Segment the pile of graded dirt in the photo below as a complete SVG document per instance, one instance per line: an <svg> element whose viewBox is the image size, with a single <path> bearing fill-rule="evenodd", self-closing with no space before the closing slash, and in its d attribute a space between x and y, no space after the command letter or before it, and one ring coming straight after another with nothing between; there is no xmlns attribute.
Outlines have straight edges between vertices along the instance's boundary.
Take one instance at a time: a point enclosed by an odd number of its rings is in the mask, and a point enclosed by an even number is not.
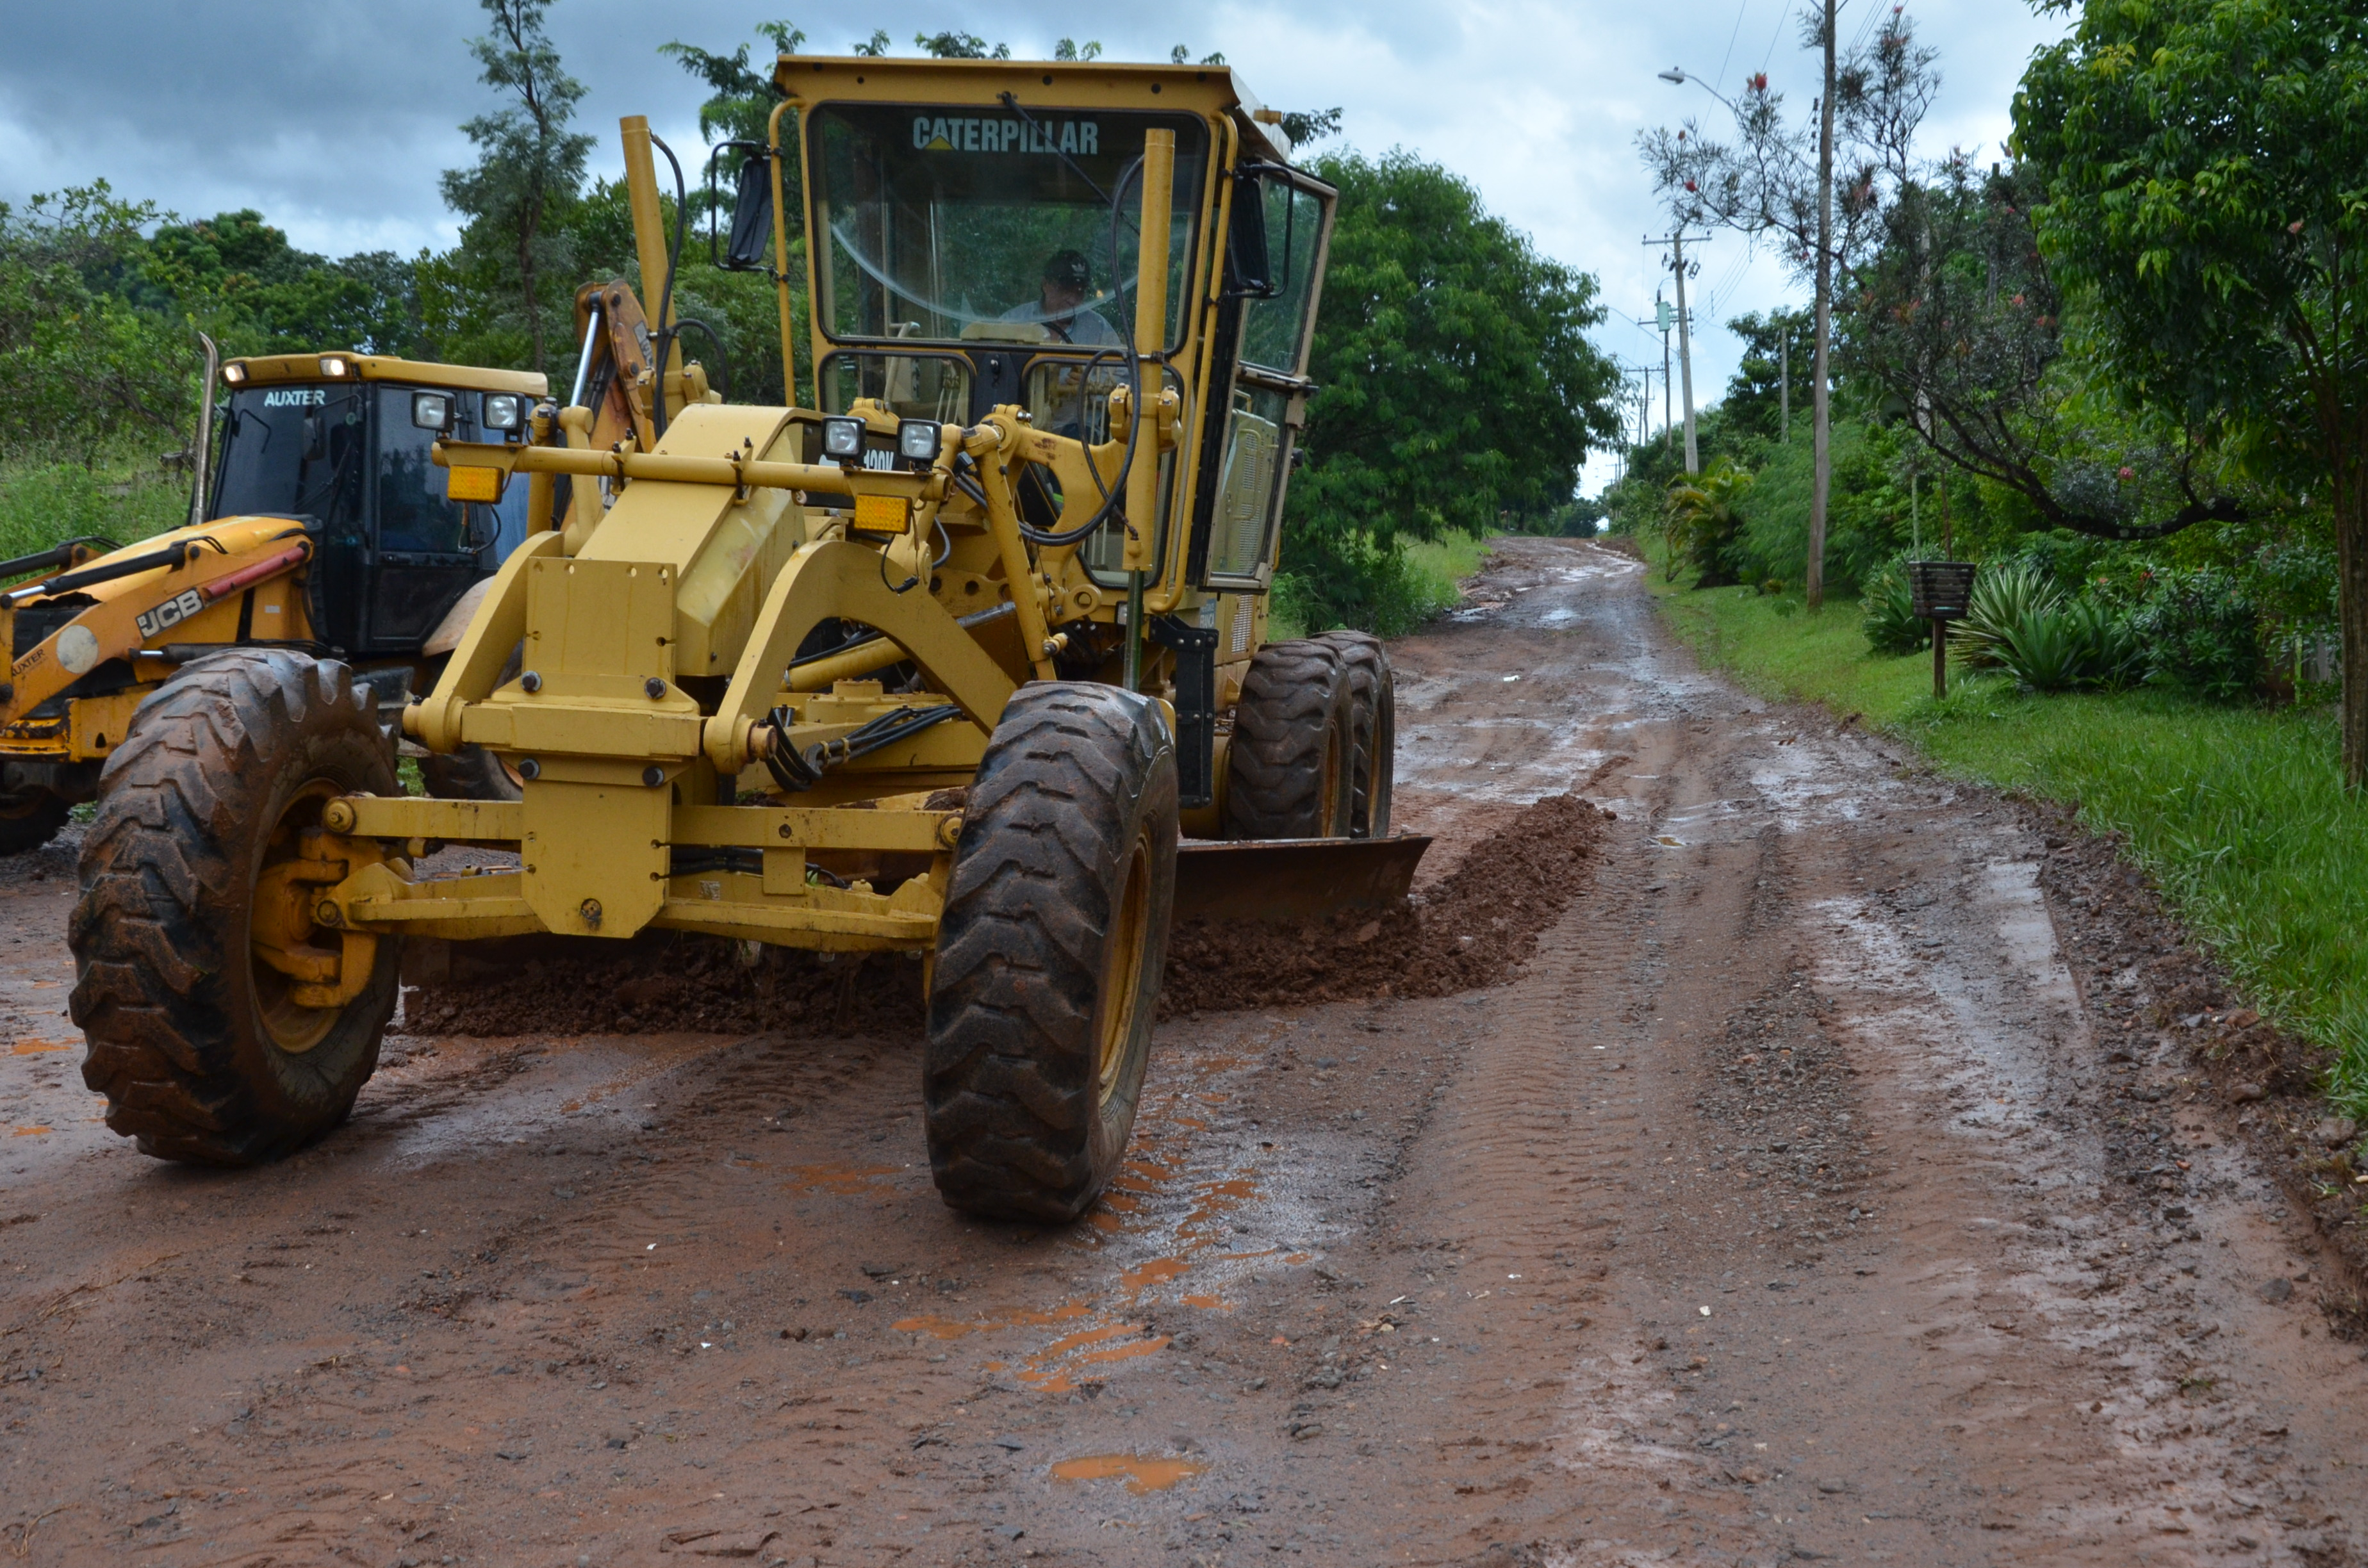
<svg viewBox="0 0 2368 1568"><path fill-rule="evenodd" d="M505 971L405 990L401 1030L408 1034L503 1037L533 1034L785 1031L811 1035L918 1038L923 1023L920 964L899 954L824 954L774 948L746 950L737 943L691 933L656 933L588 956L532 957Z"/></svg>
<svg viewBox="0 0 2368 1568"><path fill-rule="evenodd" d="M1314 928L1195 920L1178 925L1172 937L1161 1003L1166 1015L1380 996L1431 997L1496 984L1534 951L1538 936L1586 886L1609 813L1572 795L1540 800L1471 848L1456 869L1412 899L1379 915L1355 912ZM404 1033L466 1036L699 1031L916 1037L924 1025L920 965L903 955L834 955L741 945L691 933L652 933L626 944L516 949L532 955L507 960L494 949L474 960L475 974L404 990Z"/></svg>
<svg viewBox="0 0 2368 1568"><path fill-rule="evenodd" d="M1314 928L1201 920L1181 923L1172 935L1162 997L1162 1013L1173 1015L1360 998L1440 996L1497 983L1534 952L1538 937L1587 886L1610 812L1568 793L1542 799L1471 848L1453 871L1406 903L1383 914L1349 913Z"/></svg>

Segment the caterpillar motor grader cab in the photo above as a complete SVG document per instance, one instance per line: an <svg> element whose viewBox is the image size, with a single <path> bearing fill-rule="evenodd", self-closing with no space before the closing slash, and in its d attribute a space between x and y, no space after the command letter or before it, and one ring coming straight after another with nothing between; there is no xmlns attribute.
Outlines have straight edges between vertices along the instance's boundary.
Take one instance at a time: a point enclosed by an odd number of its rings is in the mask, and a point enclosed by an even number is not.
<svg viewBox="0 0 2368 1568"><path fill-rule="evenodd" d="M348 352L233 358L219 368L222 414L215 443L215 368L210 363L190 521L129 548L89 538L0 564L0 584L32 577L0 596L0 638L13 663L0 691L0 855L34 848L59 831L74 804L97 795L103 764L124 740L138 705L193 661L231 647L282 648L344 659L393 716L457 642L479 585L528 532L526 487L493 505L453 500L429 457L439 437L520 441L546 386L542 375L424 363ZM424 758L425 780L435 793L517 799L517 787L484 752Z"/></svg>
<svg viewBox="0 0 2368 1568"><path fill-rule="evenodd" d="M1139 1096L1179 876L1223 919L1403 895L1425 840L1387 836L1394 732L1389 667L1377 642L1354 633L1268 644L1262 636L1335 192L1291 165L1276 120L1224 67L782 58L771 144L745 149L730 256L780 284L784 364L794 363L781 119L797 117L816 406L743 407L690 398L665 291L635 376L653 417L629 430L598 406L562 410L549 444L441 443L456 495L565 476L575 487L564 527L532 533L503 564L432 691L405 711L404 733L436 755L484 746L525 780L517 802L399 797L385 750L342 667L272 650L220 657L138 713L85 845L74 1007L112 1125L157 1155L230 1164L269 1158L322 1133L350 1108L394 1005L400 945L551 933L611 942L654 927L826 951L904 950L924 960L926 1131L937 1185L951 1205L987 1215L1063 1221L1089 1206L1117 1167ZM670 276L645 123L625 122L626 165L645 279ZM428 876L422 853L455 842L515 850L516 865ZM616 285L581 297L591 315L630 298Z"/></svg>

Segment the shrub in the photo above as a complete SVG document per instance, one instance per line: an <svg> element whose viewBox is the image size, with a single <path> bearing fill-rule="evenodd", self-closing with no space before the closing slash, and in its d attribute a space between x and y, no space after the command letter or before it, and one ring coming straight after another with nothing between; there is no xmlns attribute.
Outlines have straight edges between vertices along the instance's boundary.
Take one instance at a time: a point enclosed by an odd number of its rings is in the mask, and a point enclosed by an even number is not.
<svg viewBox="0 0 2368 1568"><path fill-rule="evenodd" d="M2142 646L2149 681L2181 687L2219 701L2250 697L2263 678L2263 660L2258 610L2252 597L2232 574L2214 567L2190 571L2171 570L2154 573L2151 590L2130 617L2130 628Z"/></svg>
<svg viewBox="0 0 2368 1568"><path fill-rule="evenodd" d="M2141 652L2124 622L2107 605L2089 599L2059 600L2032 605L2016 619L1996 649L1998 662L2025 687L2037 691L2063 691L2086 687L2115 687L2128 684L2142 665Z"/></svg>
<svg viewBox="0 0 2368 1568"><path fill-rule="evenodd" d="M1961 664L1969 668L1994 668L2002 665L2001 651L2022 622L2037 611L2060 611L2064 597L2030 564L2018 563L1983 568L1977 574L1965 618L1952 624L1950 633L1950 649Z"/></svg>
<svg viewBox="0 0 2368 1568"><path fill-rule="evenodd" d="M1903 561L1894 560L1868 583L1862 602L1862 625L1871 650L1877 653L1897 655L1915 652L1930 643L1930 625L1915 616L1912 593Z"/></svg>

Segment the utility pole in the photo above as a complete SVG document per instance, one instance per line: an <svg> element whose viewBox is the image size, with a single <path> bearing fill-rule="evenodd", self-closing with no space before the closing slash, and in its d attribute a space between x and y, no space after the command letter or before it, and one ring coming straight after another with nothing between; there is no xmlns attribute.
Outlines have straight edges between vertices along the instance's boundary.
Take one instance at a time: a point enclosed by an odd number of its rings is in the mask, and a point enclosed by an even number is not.
<svg viewBox="0 0 2368 1568"><path fill-rule="evenodd" d="M1822 608L1823 555L1827 539L1831 472L1829 388L1829 363L1833 260L1831 245L1837 29L1837 0L1823 0L1823 94L1820 100L1816 228L1815 351L1813 398L1813 488L1804 582L1804 603L1812 612Z"/></svg>
<svg viewBox="0 0 2368 1568"><path fill-rule="evenodd" d="M1664 427L1665 446L1673 444L1674 427L1670 408L1671 388L1669 333L1674 321L1672 308L1656 290L1656 323L1664 341Z"/></svg>
<svg viewBox="0 0 2368 1568"><path fill-rule="evenodd" d="M1663 241L1647 237L1644 243L1648 249L1668 244L1672 253L1671 266L1676 277L1677 301L1674 315L1679 336L1679 366L1682 383L1686 465L1688 472L1700 472L1700 463L1691 369L1690 312L1687 307L1686 288L1687 269L1682 247L1687 239L1680 226ZM1665 311L1662 316L1666 349L1668 313ZM1697 243L1706 243L1708 235L1693 237Z"/></svg>
<svg viewBox="0 0 2368 1568"><path fill-rule="evenodd" d="M1682 249L1683 240L1681 226L1670 236L1676 281L1680 365L1683 381L1684 437L1687 472L1699 474L1701 468L1698 449L1693 394L1691 371L1690 332L1690 313L1687 307L1686 269Z"/></svg>
<svg viewBox="0 0 2368 1568"><path fill-rule="evenodd" d="M1780 444L1789 445L1789 324L1779 316L1780 352Z"/></svg>

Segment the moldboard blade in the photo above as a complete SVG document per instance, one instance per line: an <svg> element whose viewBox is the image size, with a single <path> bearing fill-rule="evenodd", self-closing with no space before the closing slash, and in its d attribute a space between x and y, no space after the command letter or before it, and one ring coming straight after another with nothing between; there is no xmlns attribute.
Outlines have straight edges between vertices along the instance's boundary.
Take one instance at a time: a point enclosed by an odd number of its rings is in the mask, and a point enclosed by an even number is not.
<svg viewBox="0 0 2368 1568"><path fill-rule="evenodd" d="M1406 835L1382 839L1306 839L1256 842L1186 842L1178 851L1174 917L1274 922L1319 919L1348 908L1391 908L1407 895L1417 864L1432 840L1427 835Z"/></svg>

